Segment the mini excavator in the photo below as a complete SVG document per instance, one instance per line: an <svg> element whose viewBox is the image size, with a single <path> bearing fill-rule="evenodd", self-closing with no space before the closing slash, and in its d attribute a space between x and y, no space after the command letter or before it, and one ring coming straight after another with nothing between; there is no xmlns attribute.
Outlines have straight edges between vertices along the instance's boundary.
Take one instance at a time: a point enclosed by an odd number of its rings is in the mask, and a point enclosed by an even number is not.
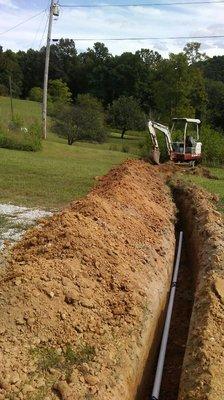
<svg viewBox="0 0 224 400"><path fill-rule="evenodd" d="M160 160L160 153L158 141L156 132L157 130L163 133L165 137L166 145L168 153L170 160L176 163L187 163L193 166L201 161L202 155L201 149L203 144L199 140L199 126L202 122L198 119L184 118L173 118L172 121L173 122L171 130L169 130L169 127L156 122L149 120L148 125L149 132L152 142L152 148L151 159L155 164L159 164ZM174 133L175 128L177 124L183 128L183 132L180 141L172 141L172 133ZM194 137L188 134L189 125L194 128L196 127Z"/></svg>

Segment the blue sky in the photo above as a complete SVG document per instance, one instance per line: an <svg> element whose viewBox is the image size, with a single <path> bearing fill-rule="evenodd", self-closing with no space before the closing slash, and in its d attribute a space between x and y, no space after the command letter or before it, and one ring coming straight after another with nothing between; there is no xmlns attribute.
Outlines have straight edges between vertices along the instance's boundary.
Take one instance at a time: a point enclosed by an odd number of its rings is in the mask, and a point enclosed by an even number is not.
<svg viewBox="0 0 224 400"><path fill-rule="evenodd" d="M53 38L67 37L72 38L95 38L118 37L147 37L155 36L163 37L172 36L215 35L224 35L224 4L208 4L204 5L185 5L168 7L138 7L118 8L114 7L106 8L61 8L60 17L53 25ZM41 45L45 44L46 37L43 33L46 25L47 13L42 14L13 30L0 36L0 43L4 49L9 48L16 50L25 50L30 47L38 49ZM0 34L20 22L47 8L50 0L0 0ZM148 48L159 51L163 56L167 56L169 52L177 52L182 50L187 40L134 41L112 42L104 40L110 52L114 54L119 54L125 51L135 51L141 48ZM224 54L224 39L202 39L202 48L209 56ZM97 4L101 3L108 4L125 4L150 2L150 0L107 0L102 1L78 0L60 0L61 4ZM77 49L81 51L93 45L94 41L76 42ZM151 1L161 3L168 0L152 0Z"/></svg>

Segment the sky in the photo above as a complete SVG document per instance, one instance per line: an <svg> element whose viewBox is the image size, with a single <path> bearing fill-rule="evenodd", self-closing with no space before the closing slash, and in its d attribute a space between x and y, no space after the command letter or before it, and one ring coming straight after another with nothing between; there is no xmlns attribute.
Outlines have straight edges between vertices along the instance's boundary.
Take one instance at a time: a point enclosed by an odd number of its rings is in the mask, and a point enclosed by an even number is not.
<svg viewBox="0 0 224 400"><path fill-rule="evenodd" d="M62 5L118 4L161 3L185 0L80 0L60 0L60 15L58 19L53 21L52 38L57 39L62 37L74 39L81 38L91 38L104 42L112 54L120 54L126 51L134 52L142 48L147 48L157 51L165 57L171 52L177 53L181 51L188 40L183 39L175 40L163 40L111 41L106 41L106 38L133 37L158 37L183 36L224 35L224 4L219 4L160 6L145 7L141 6L120 8L116 7L88 8L66 8ZM0 44L5 49L9 48L13 50L26 50L30 48L38 49L46 43L47 11L49 7L50 0L0 0ZM201 49L211 56L224 54L224 38L214 39L192 40L202 42ZM79 52L94 45L94 41L76 41L76 47ZM41 12L43 12L27 22L8 32L4 32L19 23Z"/></svg>

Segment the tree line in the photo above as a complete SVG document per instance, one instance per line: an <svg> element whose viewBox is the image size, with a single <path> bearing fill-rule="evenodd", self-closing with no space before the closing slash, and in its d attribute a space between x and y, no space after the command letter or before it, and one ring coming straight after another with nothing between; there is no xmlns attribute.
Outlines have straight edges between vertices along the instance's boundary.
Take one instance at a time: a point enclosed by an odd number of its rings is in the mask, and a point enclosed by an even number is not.
<svg viewBox="0 0 224 400"><path fill-rule="evenodd" d="M169 122L170 118L186 116L198 118L215 128L224 130L224 56L208 57L200 51L200 43L194 42L186 44L182 52L175 54L171 53L168 58L163 58L158 52L148 49L142 49L134 53L126 52L118 56L110 54L108 48L102 43L96 42L92 48L78 54L73 40L67 39L62 39L51 45L51 53L49 75L51 81L59 79L67 85L69 95L72 101L77 102L78 96L88 94L100 100L106 109L116 106L116 102L121 98L133 98L145 114L164 123ZM13 92L15 97L28 98L35 94L41 98L45 57L45 47L40 49L14 52L10 50L5 51L0 46L0 95L8 95L8 77L12 75L13 83Z"/></svg>

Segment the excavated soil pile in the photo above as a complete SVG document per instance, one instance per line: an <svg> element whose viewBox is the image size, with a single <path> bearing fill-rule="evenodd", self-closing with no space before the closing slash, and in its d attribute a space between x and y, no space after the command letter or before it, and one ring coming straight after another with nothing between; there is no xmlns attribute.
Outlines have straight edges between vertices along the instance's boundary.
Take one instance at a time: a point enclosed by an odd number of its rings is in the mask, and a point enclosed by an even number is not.
<svg viewBox="0 0 224 400"><path fill-rule="evenodd" d="M222 214L215 209L214 203L217 199L197 187L193 187L177 185L174 189L176 199L181 215L181 219L185 226L185 236L188 246L188 257L193 263L195 274L195 285L196 291L186 351L182 371L182 375L178 400L219 400L224 399L224 279L224 220Z"/></svg>
<svg viewBox="0 0 224 400"><path fill-rule="evenodd" d="M133 399L140 384L149 349L155 340L156 332L162 316L169 286L174 254L175 239L174 232L175 209L168 190L155 168L140 161L128 161L102 178L98 186L88 196L41 223L38 227L29 231L21 242L15 246L9 265L1 269L0 310L0 399L48 400L52 399L75 400L83 399L118 400Z"/></svg>

